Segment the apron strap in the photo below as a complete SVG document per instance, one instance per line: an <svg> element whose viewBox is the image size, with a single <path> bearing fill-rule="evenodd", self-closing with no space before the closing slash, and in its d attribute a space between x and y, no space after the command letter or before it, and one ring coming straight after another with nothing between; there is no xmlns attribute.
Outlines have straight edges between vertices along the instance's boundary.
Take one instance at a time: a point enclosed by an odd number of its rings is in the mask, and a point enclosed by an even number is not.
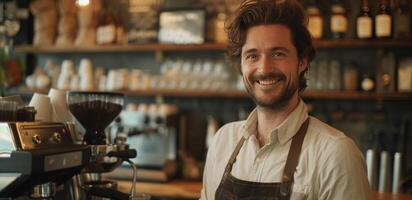
<svg viewBox="0 0 412 200"><path fill-rule="evenodd" d="M281 196L288 196L291 192L291 187L294 180L294 173L296 170L300 155L304 138L306 134L309 122L309 116L301 126L298 131L293 138L291 144L288 155L283 174L282 179L282 181L280 189Z"/></svg>
<svg viewBox="0 0 412 200"><path fill-rule="evenodd" d="M231 172L233 164L235 163L236 159L237 156L241 148L242 147L245 140L246 139L242 136L241 140L238 143L235 148L235 149L232 154L225 169L224 176L222 177L226 178L227 174Z"/></svg>

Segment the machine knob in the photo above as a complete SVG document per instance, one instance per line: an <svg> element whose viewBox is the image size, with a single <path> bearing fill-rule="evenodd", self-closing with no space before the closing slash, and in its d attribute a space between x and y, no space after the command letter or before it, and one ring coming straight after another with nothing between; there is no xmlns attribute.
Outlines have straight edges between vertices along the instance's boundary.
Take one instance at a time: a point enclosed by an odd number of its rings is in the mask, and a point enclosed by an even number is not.
<svg viewBox="0 0 412 200"><path fill-rule="evenodd" d="M42 139L40 135L36 134L32 137L32 140L35 145L36 144L41 144L42 143Z"/></svg>
<svg viewBox="0 0 412 200"><path fill-rule="evenodd" d="M52 139L54 143L60 143L62 139L61 135L59 134L61 133L55 132L54 132L52 136Z"/></svg>

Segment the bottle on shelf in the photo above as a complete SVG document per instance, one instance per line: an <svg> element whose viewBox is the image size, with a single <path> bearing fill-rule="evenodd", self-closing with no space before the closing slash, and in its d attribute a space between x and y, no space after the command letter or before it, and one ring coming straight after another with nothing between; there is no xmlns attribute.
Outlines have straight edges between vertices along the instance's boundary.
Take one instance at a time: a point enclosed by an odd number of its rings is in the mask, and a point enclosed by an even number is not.
<svg viewBox="0 0 412 200"><path fill-rule="evenodd" d="M217 43L225 43L227 42L227 38L224 25L227 18L226 8L222 6L209 6L208 10L207 36L207 40Z"/></svg>
<svg viewBox="0 0 412 200"><path fill-rule="evenodd" d="M310 0L306 9L308 16L308 25L307 27L313 39L321 39L323 34L323 18L320 10L318 6L314 0Z"/></svg>
<svg viewBox="0 0 412 200"><path fill-rule="evenodd" d="M377 69L376 84L376 88L378 92L394 92L396 87L395 81L396 73L396 59L394 53L390 52L385 52L379 51L378 53L378 57L379 59Z"/></svg>
<svg viewBox="0 0 412 200"><path fill-rule="evenodd" d="M394 27L393 26L394 32L394 38L397 39L407 38L411 38L411 16L410 5L408 4L408 0L392 0L393 9Z"/></svg>
<svg viewBox="0 0 412 200"><path fill-rule="evenodd" d="M344 67L343 78L343 89L347 91L356 91L358 88L358 80L359 78L358 69L354 63L349 63Z"/></svg>
<svg viewBox="0 0 412 200"><path fill-rule="evenodd" d="M330 27L331 32L333 40L334 39L340 39L344 38L346 31L347 33L348 27L348 21L346 9L340 0L333 0L333 2L331 8Z"/></svg>
<svg viewBox="0 0 412 200"><path fill-rule="evenodd" d="M108 5L106 0L105 5L106 5L104 9L102 10L96 32L96 43L100 45L105 44L112 44L116 43L116 25L115 18Z"/></svg>
<svg viewBox="0 0 412 200"><path fill-rule="evenodd" d="M368 4L368 0L362 0L362 3L361 10L357 18L356 23L356 30L357 30L356 34L358 39L371 39L373 36L373 20L370 12L370 8Z"/></svg>
<svg viewBox="0 0 412 200"><path fill-rule="evenodd" d="M375 32L376 38L381 39L387 39L392 37L393 25L393 17L389 6L386 0L380 0L379 6L379 10L375 17Z"/></svg>

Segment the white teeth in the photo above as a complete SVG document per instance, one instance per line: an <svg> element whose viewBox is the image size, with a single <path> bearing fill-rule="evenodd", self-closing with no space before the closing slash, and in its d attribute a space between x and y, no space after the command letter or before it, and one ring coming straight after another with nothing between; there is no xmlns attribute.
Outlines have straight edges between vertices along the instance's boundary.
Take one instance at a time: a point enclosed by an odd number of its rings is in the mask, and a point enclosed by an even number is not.
<svg viewBox="0 0 412 200"><path fill-rule="evenodd" d="M278 80L259 80L258 83L262 85L270 85L274 84L278 82Z"/></svg>

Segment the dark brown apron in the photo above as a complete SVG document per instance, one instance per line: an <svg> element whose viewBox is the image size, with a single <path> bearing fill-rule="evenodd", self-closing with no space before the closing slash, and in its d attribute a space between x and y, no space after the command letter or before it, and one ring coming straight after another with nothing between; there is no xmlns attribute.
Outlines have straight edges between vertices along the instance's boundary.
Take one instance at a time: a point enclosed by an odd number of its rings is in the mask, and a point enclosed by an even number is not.
<svg viewBox="0 0 412 200"><path fill-rule="evenodd" d="M230 174L232 167L236 160L236 158L245 140L244 137L240 140L230 158L219 186L215 194L215 199L220 200L249 200L288 200L292 192L293 175L296 169L301 151L302 145L307 129L309 122L309 117L301 126L296 134L293 136L292 141L286 162L282 178L282 182L269 183L251 182L237 179Z"/></svg>

